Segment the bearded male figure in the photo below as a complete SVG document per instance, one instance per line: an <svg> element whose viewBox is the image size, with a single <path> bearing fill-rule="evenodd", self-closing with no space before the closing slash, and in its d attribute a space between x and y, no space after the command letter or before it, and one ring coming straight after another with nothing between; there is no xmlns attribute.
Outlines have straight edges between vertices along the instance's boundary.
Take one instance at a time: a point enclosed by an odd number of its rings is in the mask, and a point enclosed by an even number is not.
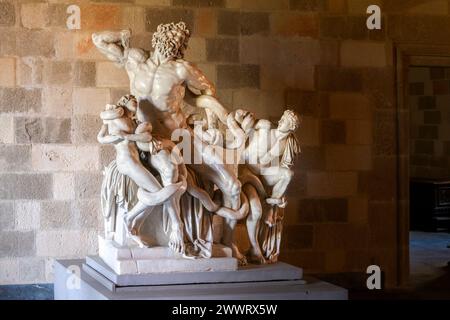
<svg viewBox="0 0 450 320"><path fill-rule="evenodd" d="M183 59L190 33L184 22L158 25L157 31L153 34L152 45L154 51L150 53L142 49L129 47L131 32L127 30L116 32L107 31L93 34L93 42L99 50L120 67L125 68L130 80L130 93L138 99L139 104L137 114L138 121L152 123L154 133L166 139L170 139L173 131L179 129L188 129L193 138L193 133L187 125L186 116L181 110L184 100L186 87L195 94L215 96L215 89L199 69ZM223 205L234 210L238 210L240 205L241 185L237 177L237 173L227 166L223 164L223 160L213 152L212 148L207 148L205 142L197 141L192 145L194 150L201 154L202 163L190 166L200 176L207 181L216 185L223 195ZM222 243L232 248L234 256L240 260L244 258L233 243L233 231L236 224L236 219L226 219ZM215 117L210 111L206 110L208 118Z"/></svg>

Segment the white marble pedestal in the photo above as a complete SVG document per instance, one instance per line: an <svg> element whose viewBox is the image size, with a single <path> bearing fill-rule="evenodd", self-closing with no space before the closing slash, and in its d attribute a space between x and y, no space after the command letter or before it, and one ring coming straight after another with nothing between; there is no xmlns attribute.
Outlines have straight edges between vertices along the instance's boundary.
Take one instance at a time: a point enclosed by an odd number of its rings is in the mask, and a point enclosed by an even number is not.
<svg viewBox="0 0 450 320"><path fill-rule="evenodd" d="M99 245L99 256L117 275L149 274L158 273L191 272L224 271L232 271L237 270L238 264L237 259L233 258L231 249L222 245L214 244L212 252L212 258L206 259L190 259L184 258L179 254L175 253L167 247L163 247L159 246L147 248L141 248L137 246L131 248L118 245L115 241L106 240L101 236L98 237Z"/></svg>
<svg viewBox="0 0 450 320"><path fill-rule="evenodd" d="M233 271L173 273L167 273L140 275L118 275L97 257L89 257L85 260L59 260L55 262L55 273L54 290L56 300L72 299L77 300L186 300L344 300L348 298L347 290L328 283L309 278L303 279L302 269L281 263L262 266L250 266Z"/></svg>

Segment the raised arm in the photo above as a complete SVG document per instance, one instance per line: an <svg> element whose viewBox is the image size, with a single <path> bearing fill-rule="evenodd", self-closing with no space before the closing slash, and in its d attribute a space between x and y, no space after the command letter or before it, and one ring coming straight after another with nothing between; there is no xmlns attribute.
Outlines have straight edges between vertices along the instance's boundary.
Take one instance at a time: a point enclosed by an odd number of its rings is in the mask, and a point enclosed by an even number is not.
<svg viewBox="0 0 450 320"><path fill-rule="evenodd" d="M246 135L244 131L241 127L236 119L236 112L234 111L228 115L227 120L227 125L234 138L231 142L227 144L227 148L230 149L237 149L241 147L245 141L246 139Z"/></svg>
<svg viewBox="0 0 450 320"><path fill-rule="evenodd" d="M117 63L122 66L124 65L127 59L129 48L129 42L131 35L131 30L123 30L119 32L107 31L92 34L92 40L95 46L109 59Z"/></svg>

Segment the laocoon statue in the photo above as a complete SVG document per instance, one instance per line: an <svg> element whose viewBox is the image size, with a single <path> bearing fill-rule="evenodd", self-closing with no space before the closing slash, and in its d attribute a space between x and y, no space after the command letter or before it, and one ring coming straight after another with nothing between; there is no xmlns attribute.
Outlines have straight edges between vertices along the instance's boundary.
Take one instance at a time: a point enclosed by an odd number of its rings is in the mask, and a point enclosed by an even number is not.
<svg viewBox="0 0 450 320"><path fill-rule="evenodd" d="M98 135L99 143L115 145L116 159L105 168L102 190L102 209L105 222L104 240L116 247L149 248L156 246L167 246L173 254L191 260L208 259L220 255L217 248L229 252L242 266L249 261L262 264L276 261L278 256L283 210L287 203L284 195L292 177L291 166L300 149L294 133L300 124L300 118L292 110L286 110L275 128L268 120L257 120L253 114L246 110L229 111L216 99L214 86L196 66L183 58L191 35L184 22L160 24L152 38L153 52L130 47L131 30L98 32L92 35L93 44L109 59L128 73L131 91L113 104L108 104L100 115L103 123ZM236 225L241 220L245 222L251 246L250 252L241 252L235 240ZM152 233L159 228L168 235L167 243L155 243ZM148 227L146 222L161 211L161 220ZM200 117L205 121L191 121Z"/></svg>

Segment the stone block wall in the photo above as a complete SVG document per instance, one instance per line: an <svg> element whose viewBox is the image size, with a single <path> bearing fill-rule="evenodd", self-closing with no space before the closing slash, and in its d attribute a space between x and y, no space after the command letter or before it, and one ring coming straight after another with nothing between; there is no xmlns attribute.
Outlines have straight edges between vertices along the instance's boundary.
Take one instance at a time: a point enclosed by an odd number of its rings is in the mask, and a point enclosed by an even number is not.
<svg viewBox="0 0 450 320"><path fill-rule="evenodd" d="M450 69L442 67L411 67L409 73L409 101L411 121L411 176L418 178L448 178L450 175L450 107Z"/></svg>
<svg viewBox="0 0 450 320"><path fill-rule="evenodd" d="M450 20L447 0L420 1L411 0L223 0L23 1L0 0L0 284L51 281L51 263L54 258L82 257L96 252L96 233L101 223L98 193L102 168L112 157L111 149L99 146L94 140L99 126L98 113L107 103L115 100L127 90L127 75L97 53L90 39L91 33L99 30L129 28L133 30L133 45L150 49L151 33L159 23L182 19L189 25L193 35L186 58L197 63L217 86L219 99L230 108L247 108L262 117L277 121L286 105L303 115L303 125L299 132L303 152L295 168L296 173L289 194L282 259L316 273L364 272L369 264L378 264L386 274L387 285L395 285L397 280L396 154L395 93L393 42L436 44L450 44ZM380 4L383 17L382 29L370 31L366 28L366 7L372 4ZM72 3L81 7L81 30L68 30L66 9Z"/></svg>

